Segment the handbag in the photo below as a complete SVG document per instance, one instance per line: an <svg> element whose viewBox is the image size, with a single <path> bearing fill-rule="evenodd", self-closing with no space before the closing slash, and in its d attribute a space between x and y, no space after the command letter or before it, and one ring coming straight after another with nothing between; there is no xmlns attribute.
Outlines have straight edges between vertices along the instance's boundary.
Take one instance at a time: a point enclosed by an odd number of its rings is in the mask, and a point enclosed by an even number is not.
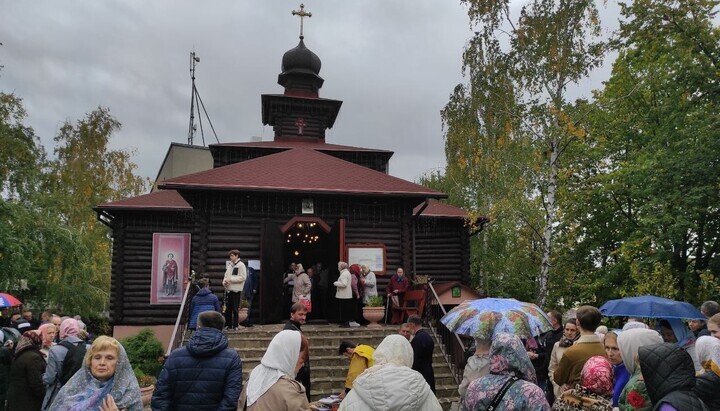
<svg viewBox="0 0 720 411"><path fill-rule="evenodd" d="M299 301L300 302L306 307L308 313L310 313L312 310L312 305L310 297L303 297L305 298L300 298Z"/></svg>
<svg viewBox="0 0 720 411"><path fill-rule="evenodd" d="M487 411L494 411L502 400L506 393L515 382L519 380L519 378L513 375L511 378L506 381L502 387L495 396L490 404L487 409Z"/></svg>

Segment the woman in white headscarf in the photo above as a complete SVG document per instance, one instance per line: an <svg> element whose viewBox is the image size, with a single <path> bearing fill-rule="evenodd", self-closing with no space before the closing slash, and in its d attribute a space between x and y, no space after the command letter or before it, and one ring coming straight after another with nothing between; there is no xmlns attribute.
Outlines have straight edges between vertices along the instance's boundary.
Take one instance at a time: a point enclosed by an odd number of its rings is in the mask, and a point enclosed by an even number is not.
<svg viewBox="0 0 720 411"><path fill-rule="evenodd" d="M263 410L284 411L304 410L309 408L304 386L293 378L306 359L303 353L307 351L307 342L298 331L288 330L282 330L272 340L259 365L251 372L246 386L239 400L238 410L259 411Z"/></svg>
<svg viewBox="0 0 720 411"><path fill-rule="evenodd" d="M621 411L629 411L633 410L643 411L652 409L652 403L648 394L642 374L638 365L638 352L640 347L662 343L663 339L657 331L649 329L639 328L623 331L617 338L617 343L622 359L624 365L630 376L628 383L625 386L619 398L618 404Z"/></svg>
<svg viewBox="0 0 720 411"><path fill-rule="evenodd" d="M340 411L355 411L374 410L378 411L391 410L414 411L439 411L443 409L422 375L410 368L413 363L413 350L406 338L398 334L386 336L373 354L374 365L363 372L354 382L353 388L340 405Z"/></svg>

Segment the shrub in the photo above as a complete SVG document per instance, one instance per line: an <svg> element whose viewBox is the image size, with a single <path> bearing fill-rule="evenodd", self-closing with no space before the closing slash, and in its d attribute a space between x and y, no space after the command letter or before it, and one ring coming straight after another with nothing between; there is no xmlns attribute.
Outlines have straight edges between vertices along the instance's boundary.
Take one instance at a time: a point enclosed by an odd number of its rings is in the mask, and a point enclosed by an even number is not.
<svg viewBox="0 0 720 411"><path fill-rule="evenodd" d="M365 305L368 307L383 307L384 305L383 297L378 295L379 296L372 296L368 297L368 303Z"/></svg>
<svg viewBox="0 0 720 411"><path fill-rule="evenodd" d="M122 343L127 353L130 362L134 370L137 369L143 374L148 376L157 377L163 365L163 356L164 352L162 343L156 337L151 329L145 328L136 335L124 339Z"/></svg>

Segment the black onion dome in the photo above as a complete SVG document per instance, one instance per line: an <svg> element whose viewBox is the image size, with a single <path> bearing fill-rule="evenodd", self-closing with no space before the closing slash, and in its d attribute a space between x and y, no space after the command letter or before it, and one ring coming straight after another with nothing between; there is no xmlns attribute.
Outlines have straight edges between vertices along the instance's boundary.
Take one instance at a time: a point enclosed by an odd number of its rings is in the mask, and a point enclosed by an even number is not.
<svg viewBox="0 0 720 411"><path fill-rule="evenodd" d="M297 47L287 51L283 56L281 71L284 73L312 73L318 76L321 68L321 61L319 57L305 46L302 37Z"/></svg>

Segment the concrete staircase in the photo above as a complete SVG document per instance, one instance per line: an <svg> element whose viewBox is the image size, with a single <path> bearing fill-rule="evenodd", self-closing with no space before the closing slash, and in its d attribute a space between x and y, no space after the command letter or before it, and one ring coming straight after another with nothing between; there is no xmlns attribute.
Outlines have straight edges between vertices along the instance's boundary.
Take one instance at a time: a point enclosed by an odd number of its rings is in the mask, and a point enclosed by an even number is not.
<svg viewBox="0 0 720 411"><path fill-rule="evenodd" d="M365 327L346 329L339 328L335 325L305 325L302 330L309 340L311 360L311 399L314 401L332 394L340 393L344 388L344 383L349 362L337 353L338 347L342 339L377 347L385 336L398 332L398 326L386 326L380 329L369 329ZM254 367L258 365L273 336L283 328L282 324L243 328L237 331L225 331L231 347L237 350L243 363L244 382L247 382L248 376ZM449 410L453 401L459 401L458 387L454 380L437 341L436 341L433 365L435 373L437 396L445 410Z"/></svg>

